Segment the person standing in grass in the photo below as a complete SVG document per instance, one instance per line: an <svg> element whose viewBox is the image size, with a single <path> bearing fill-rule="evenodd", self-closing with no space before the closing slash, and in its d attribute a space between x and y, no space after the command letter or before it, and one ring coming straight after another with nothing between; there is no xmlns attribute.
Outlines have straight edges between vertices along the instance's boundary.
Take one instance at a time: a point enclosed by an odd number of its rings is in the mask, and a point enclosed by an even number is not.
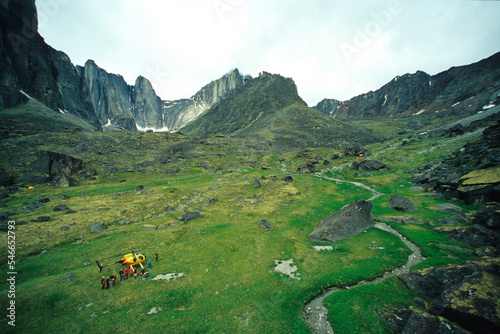
<svg viewBox="0 0 500 334"><path fill-rule="evenodd" d="M124 274L124 278L125 280L128 279L129 272L128 267L126 270L125 268Z"/></svg>
<svg viewBox="0 0 500 334"><path fill-rule="evenodd" d="M109 289L110 283L110 279L108 276L106 279L106 289Z"/></svg>
<svg viewBox="0 0 500 334"><path fill-rule="evenodd" d="M149 258L148 263L149 268L152 268L152 260L150 259Z"/></svg>
<svg viewBox="0 0 500 334"><path fill-rule="evenodd" d="M157 251L155 254L156 263L157 261L158 263L158 256L159 256Z"/></svg>
<svg viewBox="0 0 500 334"><path fill-rule="evenodd" d="M102 286L101 290L104 290L105 288L106 281L104 275L101 280L101 286Z"/></svg>
<svg viewBox="0 0 500 334"><path fill-rule="evenodd" d="M120 280L121 282L124 278L124 270L122 269L121 268L119 272L120 276Z"/></svg>
<svg viewBox="0 0 500 334"><path fill-rule="evenodd" d="M130 268L129 272L131 279L134 275L134 270L133 266L130 266Z"/></svg>
<svg viewBox="0 0 500 334"><path fill-rule="evenodd" d="M115 273L113 273L110 277L111 288L112 287L114 287L116 279Z"/></svg>

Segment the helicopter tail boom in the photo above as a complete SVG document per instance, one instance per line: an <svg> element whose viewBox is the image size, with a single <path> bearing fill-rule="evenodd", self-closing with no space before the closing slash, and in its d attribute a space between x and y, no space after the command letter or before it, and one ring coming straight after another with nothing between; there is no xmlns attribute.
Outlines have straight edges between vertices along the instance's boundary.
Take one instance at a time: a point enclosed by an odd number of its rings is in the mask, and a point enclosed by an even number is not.
<svg viewBox="0 0 500 334"><path fill-rule="evenodd" d="M101 273L103 271L101 270L105 267L103 266L96 260L96 262L100 270Z"/></svg>

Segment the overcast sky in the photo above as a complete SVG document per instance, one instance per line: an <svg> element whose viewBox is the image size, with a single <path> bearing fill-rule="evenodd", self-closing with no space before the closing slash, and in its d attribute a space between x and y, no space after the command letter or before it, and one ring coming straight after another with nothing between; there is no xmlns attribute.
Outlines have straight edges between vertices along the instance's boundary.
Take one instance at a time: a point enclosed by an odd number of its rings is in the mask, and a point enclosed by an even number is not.
<svg viewBox="0 0 500 334"><path fill-rule="evenodd" d="M161 98L167 100L191 97L203 86L237 67L242 74L257 76L259 72L266 71L293 78L301 96L311 107L324 98L344 100L380 87L396 76L421 70L433 75L454 66L473 63L500 51L500 1L430 0L409 1L403 0L100 0L36 0L39 18L39 31L49 45L68 54L74 64L83 65L87 59L92 59L108 72L121 74L129 84L134 84L136 77L142 75L148 78Z"/></svg>

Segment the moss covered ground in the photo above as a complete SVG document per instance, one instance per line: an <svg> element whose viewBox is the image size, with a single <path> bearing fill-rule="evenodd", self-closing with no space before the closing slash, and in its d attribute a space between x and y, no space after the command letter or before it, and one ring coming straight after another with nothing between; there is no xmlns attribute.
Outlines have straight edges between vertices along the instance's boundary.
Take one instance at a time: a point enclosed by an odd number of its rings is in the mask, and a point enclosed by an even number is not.
<svg viewBox="0 0 500 334"><path fill-rule="evenodd" d="M446 155L465 144L458 139L424 139L402 146L397 139L372 145L370 159L379 159L392 168L386 173L352 171L349 166L360 158L329 159L339 151L319 148L298 152L276 151L257 140L216 138L200 139L153 133L80 133L76 134L51 134L5 139L1 165L12 175L20 175L28 170L38 149L51 150L84 159L85 168L94 168L99 172L95 180L78 177L79 187L56 188L49 185L37 186L32 191L25 188L1 201L4 210L16 212L8 219L27 223L16 227L16 328L7 325L7 321L0 321L0 332L8 333L150 332L155 333L309 333L302 316L303 304L329 286L350 284L375 277L406 262L410 251L395 235L373 228L332 245L334 251L318 252L307 236L321 220L345 205L371 196L371 192L348 183L340 183L312 175L295 175L297 166L319 157L318 172L345 180L361 182L384 194L373 202L373 215L391 217L404 215L389 208L388 199L396 193L411 199L418 210L411 214L425 223L433 222L434 226L391 225L422 248L427 259L418 268L460 262L472 256L449 246L460 246L440 231L439 219L450 215L433 210L434 205L443 201L411 188L409 170ZM412 307L414 295L394 278L382 284L358 288L332 295L327 301L336 333L370 333L387 331L377 315L388 307ZM138 278L120 282L113 288L101 291L99 270L94 260L111 263L131 250L143 253L150 259L158 251L159 262L153 261L152 276L183 272L185 276L169 281ZM276 260L291 260L298 268L296 279L274 271ZM0 268L4 276L7 272L7 234L1 232ZM43 198L51 199L41 209L20 213L28 204ZM7 306L9 285L3 278L0 284L0 302ZM197 211L203 216L186 223L178 219L183 213ZM105 223L106 231L101 234L89 233L94 222ZM54 207L64 203L76 213L54 212ZM267 232L257 223L266 218L274 229ZM121 268L117 265L102 270L107 277ZM34 222L38 216L50 216L49 222ZM158 227L152 231L139 231L145 225ZM456 203L466 212L476 208ZM254 179L260 180L261 187L254 187ZM293 183L282 180L292 174ZM61 280L71 272L75 276Z"/></svg>

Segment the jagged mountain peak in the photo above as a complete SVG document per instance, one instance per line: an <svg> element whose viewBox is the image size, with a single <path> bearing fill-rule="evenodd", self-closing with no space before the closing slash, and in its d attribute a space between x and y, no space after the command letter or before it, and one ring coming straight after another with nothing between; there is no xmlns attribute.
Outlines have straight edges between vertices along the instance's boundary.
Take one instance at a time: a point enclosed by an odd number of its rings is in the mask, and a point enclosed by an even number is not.
<svg viewBox="0 0 500 334"><path fill-rule="evenodd" d="M394 78L389 82L377 90L365 93L343 102L339 105L335 103L330 104L325 101L336 101L327 99L320 102L314 108L337 119L386 118L405 117L414 115L442 113L451 116L458 115L467 116L482 110L483 106L491 105L500 89L500 52L474 64L454 67L432 76L425 72L419 70L412 74L408 73ZM473 99L466 104L461 103L469 99Z"/></svg>

